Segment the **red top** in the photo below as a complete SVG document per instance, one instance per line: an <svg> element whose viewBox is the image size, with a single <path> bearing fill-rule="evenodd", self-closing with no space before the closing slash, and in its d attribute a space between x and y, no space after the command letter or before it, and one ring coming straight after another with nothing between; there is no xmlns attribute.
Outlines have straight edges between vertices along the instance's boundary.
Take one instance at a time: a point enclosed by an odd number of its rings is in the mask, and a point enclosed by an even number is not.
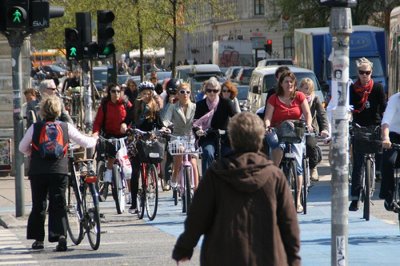
<svg viewBox="0 0 400 266"><path fill-rule="evenodd" d="M105 133L116 137L124 135L120 131L120 126L125 120L127 115L127 111L125 109L125 105L122 99L118 99L117 103L113 103L111 100L106 102L107 105L106 110L107 113L105 119ZM96 115L93 127L93 133L101 130L104 118L103 108L101 104ZM126 104L128 108L131 108L132 104L128 101Z"/></svg>
<svg viewBox="0 0 400 266"><path fill-rule="evenodd" d="M268 103L273 106L274 106L274 110L271 121L271 126L274 127L278 125L282 122L286 120L291 120L289 119L297 120L301 118L302 114L302 112L301 105L306 98L304 94L301 92L296 92L295 98L292 101L290 105L286 105L286 104L282 102L276 94L272 95L268 100Z"/></svg>

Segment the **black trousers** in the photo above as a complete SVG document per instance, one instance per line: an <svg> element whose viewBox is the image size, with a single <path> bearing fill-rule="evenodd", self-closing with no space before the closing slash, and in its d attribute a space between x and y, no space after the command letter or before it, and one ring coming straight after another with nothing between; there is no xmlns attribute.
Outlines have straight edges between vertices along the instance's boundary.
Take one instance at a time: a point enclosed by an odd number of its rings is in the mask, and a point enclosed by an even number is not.
<svg viewBox="0 0 400 266"><path fill-rule="evenodd" d="M48 238L49 242L57 242L60 236L62 235L66 236L67 231L66 216L66 205L65 196L68 179L68 175L58 174L49 174L45 175L34 175L29 177L31 186L32 200L32 209L28 219L27 232L27 239L32 239L40 241L44 241L45 235L45 228L44 230L46 216L47 200L47 194L49 201L49 206L48 211L49 215L48 228Z"/></svg>
<svg viewBox="0 0 400 266"><path fill-rule="evenodd" d="M398 151L392 149L388 149L383 151L382 160L382 165L381 172L382 176L381 187L379 195L380 199L385 199L388 201L392 201L393 197L394 183L394 168L398 167L396 161L398 161ZM389 135L391 142L394 143L400 144L400 135L390 131Z"/></svg>

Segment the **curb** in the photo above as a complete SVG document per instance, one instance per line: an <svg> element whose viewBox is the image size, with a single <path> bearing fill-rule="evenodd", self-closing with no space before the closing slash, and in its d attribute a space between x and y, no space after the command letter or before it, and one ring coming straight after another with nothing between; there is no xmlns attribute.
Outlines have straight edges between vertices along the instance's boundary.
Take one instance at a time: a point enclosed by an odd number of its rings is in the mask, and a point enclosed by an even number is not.
<svg viewBox="0 0 400 266"><path fill-rule="evenodd" d="M2 226L5 228L22 228L26 227L27 223L27 217L29 216L25 216L18 218L17 218L14 216L9 214L5 214L0 216L0 226Z"/></svg>

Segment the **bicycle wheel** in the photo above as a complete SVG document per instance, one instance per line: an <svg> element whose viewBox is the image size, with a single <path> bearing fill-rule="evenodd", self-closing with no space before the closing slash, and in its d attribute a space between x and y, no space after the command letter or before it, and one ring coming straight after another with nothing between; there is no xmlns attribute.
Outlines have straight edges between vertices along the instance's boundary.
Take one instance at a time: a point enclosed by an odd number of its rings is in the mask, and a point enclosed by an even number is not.
<svg viewBox="0 0 400 266"><path fill-rule="evenodd" d="M67 190L67 202L66 207L67 219L67 230L72 242L76 245L80 244L83 238L83 225L81 221L83 216L82 211L82 203L79 196L79 192L77 190L76 182L71 180L74 178L74 176L69 176L69 184Z"/></svg>
<svg viewBox="0 0 400 266"><path fill-rule="evenodd" d="M291 188L294 200L296 210L299 203L298 200L297 180L298 178L296 168L296 164L295 160L291 160L289 166L289 176Z"/></svg>
<svg viewBox="0 0 400 266"><path fill-rule="evenodd" d="M182 212L185 213L188 211L191 203L191 181L190 183L192 171L191 167L185 165L183 173L184 175L184 185L182 201L183 206L182 207Z"/></svg>
<svg viewBox="0 0 400 266"><path fill-rule="evenodd" d="M112 193L116 206L117 212L118 214L122 214L125 210L125 197L124 190L122 182L122 177L120 171L120 167L119 166L114 164L113 166L112 175L113 180L112 181Z"/></svg>
<svg viewBox="0 0 400 266"><path fill-rule="evenodd" d="M157 182L158 178L157 170L154 164L148 164L147 173L147 179L146 200L146 212L149 219L149 220L153 220L155 217L157 212L158 202L158 186Z"/></svg>
<svg viewBox="0 0 400 266"><path fill-rule="evenodd" d="M310 172L308 158L303 158L303 184L301 193L301 200L303 207L303 213L306 214L307 214L307 203L308 191L310 179Z"/></svg>
<svg viewBox="0 0 400 266"><path fill-rule="evenodd" d="M365 221L369 221L370 215L370 188L371 170L371 161L372 160L368 159L366 161L364 178L363 191L362 190L363 196L364 206L363 211L363 218L367 220Z"/></svg>
<svg viewBox="0 0 400 266"><path fill-rule="evenodd" d="M103 179L104 181L104 174L106 170L105 162L101 160L97 162L97 175L96 188L99 193L100 197L99 196L100 201L105 201L108 195L108 191L104 191L104 188L105 190Z"/></svg>
<svg viewBox="0 0 400 266"><path fill-rule="evenodd" d="M142 171L139 171L138 184L138 191L136 201L137 199L137 207L138 211L137 216L138 214L138 219L143 219L144 215L145 203L145 194L146 189L144 188L142 175ZM133 198L132 200L134 200Z"/></svg>
<svg viewBox="0 0 400 266"><path fill-rule="evenodd" d="M89 191L90 193L85 192L86 196L86 208L87 212L86 223L86 232L88 236L89 243L93 250L98 250L100 243L100 232L101 234L100 225L99 203L98 201L97 192L94 184L88 184Z"/></svg>

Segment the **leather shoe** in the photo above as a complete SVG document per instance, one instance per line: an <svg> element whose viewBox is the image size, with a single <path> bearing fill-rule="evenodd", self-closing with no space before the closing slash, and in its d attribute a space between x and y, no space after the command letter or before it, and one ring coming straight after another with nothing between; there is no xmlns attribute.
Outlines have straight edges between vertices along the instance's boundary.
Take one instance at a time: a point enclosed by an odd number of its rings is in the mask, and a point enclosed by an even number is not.
<svg viewBox="0 0 400 266"><path fill-rule="evenodd" d="M36 250L41 249L45 248L44 247L43 241L39 241L38 240L34 241L32 245L32 249Z"/></svg>
<svg viewBox="0 0 400 266"><path fill-rule="evenodd" d="M58 245L56 247L56 251L66 251L67 249L67 242L65 236L60 236L59 238Z"/></svg>
<svg viewBox="0 0 400 266"><path fill-rule="evenodd" d="M385 200L384 202L384 206L387 211L392 211L396 213L399 213L400 211L400 207L395 201Z"/></svg>
<svg viewBox="0 0 400 266"><path fill-rule="evenodd" d="M358 206L358 200L352 200L350 205L349 207L349 211L358 211L359 207Z"/></svg>

